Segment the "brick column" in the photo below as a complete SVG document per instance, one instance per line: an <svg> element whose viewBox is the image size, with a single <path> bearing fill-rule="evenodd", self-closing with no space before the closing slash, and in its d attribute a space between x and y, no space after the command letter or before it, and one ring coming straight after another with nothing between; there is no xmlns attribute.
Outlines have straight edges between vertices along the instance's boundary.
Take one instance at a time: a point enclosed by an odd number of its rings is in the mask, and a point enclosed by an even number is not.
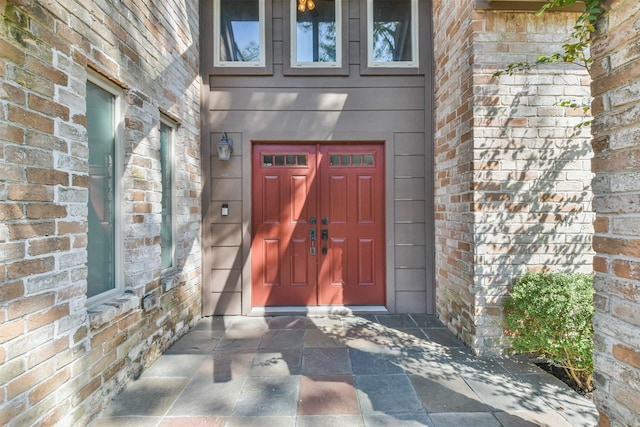
<svg viewBox="0 0 640 427"><path fill-rule="evenodd" d="M592 52L594 59L592 88L594 121L592 128L595 155L591 167L596 176L594 183L594 207L596 212L594 248L597 253L594 259L596 297L595 302L597 310L594 318L596 350L594 356L596 371L594 377L596 385L595 400L601 414L600 426L638 426L640 417L640 48L640 3L636 0L613 0L604 2L606 11L599 23L599 34L594 41Z"/></svg>

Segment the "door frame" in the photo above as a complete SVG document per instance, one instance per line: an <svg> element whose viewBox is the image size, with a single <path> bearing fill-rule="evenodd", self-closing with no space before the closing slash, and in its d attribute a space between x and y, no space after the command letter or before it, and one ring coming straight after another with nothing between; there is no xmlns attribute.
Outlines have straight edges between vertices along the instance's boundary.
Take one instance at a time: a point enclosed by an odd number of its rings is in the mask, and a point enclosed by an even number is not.
<svg viewBox="0 0 640 427"><path fill-rule="evenodd" d="M352 133L344 135L334 134L329 138L323 137L315 138L311 135L256 135L249 132L242 132L243 137L240 143L242 151L242 167L243 171L242 190L243 205L242 209L243 237L242 298L242 314L248 316L262 316L270 314L337 313L395 313L396 300L395 295L396 290L395 281L395 239L394 226L395 218L393 204L395 194L393 185L394 169L393 155L394 151L394 137L393 133L384 134ZM252 307L251 301L252 293L251 260L252 188L253 173L252 166L252 153L254 144L271 144L279 144L360 144L381 144L384 148L385 222L384 226L385 240L385 282L386 306L325 307Z"/></svg>

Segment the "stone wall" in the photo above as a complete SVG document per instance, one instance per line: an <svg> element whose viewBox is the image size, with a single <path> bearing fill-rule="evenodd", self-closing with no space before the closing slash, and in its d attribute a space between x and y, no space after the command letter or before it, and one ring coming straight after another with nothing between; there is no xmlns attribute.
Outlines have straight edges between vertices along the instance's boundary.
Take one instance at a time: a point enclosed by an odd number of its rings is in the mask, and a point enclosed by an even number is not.
<svg viewBox="0 0 640 427"><path fill-rule="evenodd" d="M589 119L581 109L573 110L556 105L564 99L588 103L590 77L586 70L577 66L549 65L509 76L493 77L493 73L511 63L535 60L538 56L559 51L577 17L575 13L546 13L537 18L533 11L472 10L467 1L455 7L449 2L434 2L436 77L436 126L435 149L437 302L439 317L472 348L478 353L499 353L509 345L503 334L502 300L515 279L529 270L590 272L592 262L591 241L593 216L591 209L590 135L588 126L575 127Z"/></svg>
<svg viewBox="0 0 640 427"><path fill-rule="evenodd" d="M198 1L174 0L164 2L63 0L42 2L28 0L0 1L0 268L0 425L82 425L200 317L200 191L198 37ZM124 145L122 239L123 294L96 306L87 302L87 247L88 159L85 92L88 75L110 82L121 91L126 103L123 120ZM160 226L159 121L162 115L178 123L175 135L177 229L176 268L160 271Z"/></svg>
<svg viewBox="0 0 640 427"><path fill-rule="evenodd" d="M597 253L594 259L596 298L594 363L596 369L594 380L596 387L594 399L601 413L600 426L640 426L640 412L640 164L640 48L640 4L635 0L614 0L605 2L606 13L599 22L599 32L593 43L592 52L595 61L592 71L593 82L592 86L594 122L592 127L594 153L592 168L596 176L594 180L594 206L597 215L593 245Z"/></svg>

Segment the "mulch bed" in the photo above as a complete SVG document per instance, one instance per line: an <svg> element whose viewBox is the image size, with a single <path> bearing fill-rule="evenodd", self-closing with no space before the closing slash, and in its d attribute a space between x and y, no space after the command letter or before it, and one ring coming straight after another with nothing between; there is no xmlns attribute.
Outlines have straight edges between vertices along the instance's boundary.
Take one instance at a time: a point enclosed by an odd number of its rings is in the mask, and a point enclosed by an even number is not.
<svg viewBox="0 0 640 427"><path fill-rule="evenodd" d="M560 366L550 363L543 361L536 360L534 363L539 367L545 371L551 374L562 381L569 386L578 393L583 396L593 401L593 395L592 397L593 390L589 391L579 388L575 382L571 377L567 375L564 369Z"/></svg>

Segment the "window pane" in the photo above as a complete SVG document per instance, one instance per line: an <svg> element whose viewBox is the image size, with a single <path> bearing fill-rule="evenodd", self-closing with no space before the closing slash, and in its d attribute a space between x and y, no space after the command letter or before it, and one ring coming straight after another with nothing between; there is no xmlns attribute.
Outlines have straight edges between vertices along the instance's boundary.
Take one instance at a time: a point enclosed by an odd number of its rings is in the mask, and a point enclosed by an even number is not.
<svg viewBox="0 0 640 427"><path fill-rule="evenodd" d="M220 60L230 62L261 62L262 58L261 52L262 46L261 47L260 9L258 0L220 0Z"/></svg>
<svg viewBox="0 0 640 427"><path fill-rule="evenodd" d="M297 3L296 24L296 55L295 62L299 63L304 62L313 62L336 63L337 57L336 8L338 1L324 0L290 0Z"/></svg>
<svg viewBox="0 0 640 427"><path fill-rule="evenodd" d="M373 48L373 62L382 62L413 61L414 59L412 54L413 46L411 22L412 22L411 16L412 10L411 4L412 0L373 0L373 32L372 36Z"/></svg>
<svg viewBox="0 0 640 427"><path fill-rule="evenodd" d="M115 170L115 97L93 83L88 82L86 98L87 110L86 114L89 152L88 249L88 298L115 288L115 187L116 183Z"/></svg>
<svg viewBox="0 0 640 427"><path fill-rule="evenodd" d="M160 152L161 168L162 190L162 211L161 234L161 265L163 269L172 267L173 263L173 255L172 210L172 143L171 139L172 133L172 128L161 122L160 129Z"/></svg>

